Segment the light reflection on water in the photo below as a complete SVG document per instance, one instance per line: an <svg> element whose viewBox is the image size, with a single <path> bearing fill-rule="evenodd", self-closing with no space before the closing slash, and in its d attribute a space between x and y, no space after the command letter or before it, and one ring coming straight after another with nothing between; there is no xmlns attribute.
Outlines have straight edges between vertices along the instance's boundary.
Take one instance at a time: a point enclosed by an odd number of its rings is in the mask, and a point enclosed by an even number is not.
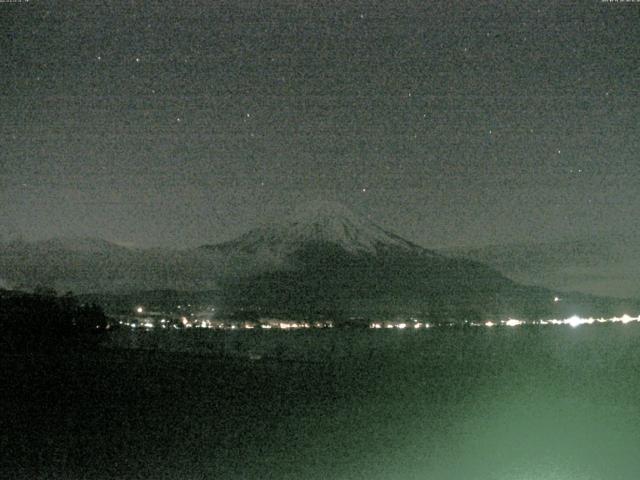
<svg viewBox="0 0 640 480"><path fill-rule="evenodd" d="M640 468L640 378L640 329L637 325L607 324L584 329L562 328L443 329L392 331L221 332L201 332L216 352L262 352L261 361L247 360L247 368L257 367L284 375L308 375L308 381L282 384L296 403L291 415L284 415L278 422L252 432L246 448L217 459L235 466L228 478L424 479L636 479ZM327 397L305 396L305 389L319 378L327 382ZM255 401L264 402L266 412L273 410L274 397L256 395ZM203 336L182 337L186 344ZM228 422L243 420L231 417Z"/></svg>

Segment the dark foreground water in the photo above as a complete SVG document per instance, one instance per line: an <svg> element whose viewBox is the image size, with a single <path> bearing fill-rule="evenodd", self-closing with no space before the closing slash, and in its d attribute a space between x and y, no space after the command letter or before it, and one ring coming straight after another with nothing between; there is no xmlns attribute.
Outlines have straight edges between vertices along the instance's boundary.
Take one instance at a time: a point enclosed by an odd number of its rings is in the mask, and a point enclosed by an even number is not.
<svg viewBox="0 0 640 480"><path fill-rule="evenodd" d="M110 343L111 349L44 357L1 357L0 424L0 478L131 479L479 479L513 480L634 479L640 478L640 325L608 325L602 326L410 331L202 332L119 333ZM127 351L124 346L149 349Z"/></svg>

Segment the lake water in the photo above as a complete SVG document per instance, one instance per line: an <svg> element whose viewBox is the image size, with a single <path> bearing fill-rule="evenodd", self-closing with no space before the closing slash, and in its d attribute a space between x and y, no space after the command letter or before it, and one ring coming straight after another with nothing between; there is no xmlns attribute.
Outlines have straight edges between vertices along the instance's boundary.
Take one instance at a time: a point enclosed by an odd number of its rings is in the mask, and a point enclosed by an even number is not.
<svg viewBox="0 0 640 480"><path fill-rule="evenodd" d="M62 358L39 365L36 359L2 367L14 399L25 398L21 405L6 399L3 408L11 432L2 436L4 478L295 479L484 479L507 480L638 479L640 468L640 325L612 325L458 329L448 328L413 331L366 331L118 332L108 344L115 349ZM64 401L50 402L55 391L64 392Z"/></svg>

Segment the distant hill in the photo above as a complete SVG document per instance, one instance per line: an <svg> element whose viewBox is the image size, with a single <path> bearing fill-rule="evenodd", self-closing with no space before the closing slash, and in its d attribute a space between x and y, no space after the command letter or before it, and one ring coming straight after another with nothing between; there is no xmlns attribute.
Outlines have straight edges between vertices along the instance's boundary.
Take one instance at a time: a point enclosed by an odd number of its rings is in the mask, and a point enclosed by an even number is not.
<svg viewBox="0 0 640 480"><path fill-rule="evenodd" d="M595 235L593 238L542 243L528 243L487 246L480 248L460 248L441 250L440 253L457 258L465 258L481 262L491 266L513 280L523 283L542 286L561 291L578 291L591 294L625 298L640 298L640 271L637 267L640 263L640 243L633 236L621 234Z"/></svg>
<svg viewBox="0 0 640 480"><path fill-rule="evenodd" d="M46 241L34 242L19 241L0 244L0 285L5 288L30 289L40 286L50 287L62 292L70 290L76 293L96 293L100 292L127 293L132 291L169 289L182 290L203 290L213 288L219 259L204 250L142 249L123 247L101 239L55 239Z"/></svg>

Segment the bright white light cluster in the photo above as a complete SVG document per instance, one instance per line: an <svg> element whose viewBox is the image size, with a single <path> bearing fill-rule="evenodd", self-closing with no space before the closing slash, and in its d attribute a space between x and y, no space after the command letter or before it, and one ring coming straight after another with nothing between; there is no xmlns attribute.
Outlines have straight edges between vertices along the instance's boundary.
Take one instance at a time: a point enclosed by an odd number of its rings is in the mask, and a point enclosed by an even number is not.
<svg viewBox="0 0 640 480"><path fill-rule="evenodd" d="M511 318L499 321L487 321L483 323L469 322L464 324L474 327L483 327L491 328L499 325L511 327L515 327L528 324L533 325L567 325L573 327L577 327L583 325L590 325L596 323L621 323L626 324L632 322L640 322L640 316L634 317L626 314L619 317L605 318L595 318L591 317L585 318L575 315L565 319L556 319L533 321L527 321ZM408 323L384 322L375 322L368 325L372 329L404 329L408 327ZM415 329L424 328L430 328L431 324L416 323L412 325ZM455 324L448 324L447 325L452 326Z"/></svg>
<svg viewBox="0 0 640 480"><path fill-rule="evenodd" d="M597 318L590 317L586 318L575 315L565 319L558 319L542 320L538 322L534 322L534 324L547 325L568 325L573 327L577 327L581 325L590 325L596 323L621 323L626 324L632 322L640 322L640 316L633 317L627 314L625 314L619 317L603 318ZM509 324L511 320L505 323L507 325L514 326Z"/></svg>
<svg viewBox="0 0 640 480"><path fill-rule="evenodd" d="M263 323L244 322L234 323L215 322L211 320L192 320L184 316L182 316L179 324L168 324L167 319L161 319L157 325L151 318L120 320L119 324L133 328L152 329L157 326L164 328L170 326L176 329L187 328L233 330L239 330L259 328L264 329L278 329L282 330L320 328L333 328L333 322L319 322L311 323L303 321L299 322L275 320ZM528 321L511 318L506 320L494 321L489 320L482 323L476 322L464 322L464 326L490 328L500 326L515 327L523 325L566 325L574 328L583 325L591 325L597 323L618 323L627 324L633 322L640 322L640 316L632 316L625 314L619 317L601 318L572 316L564 319L553 319L533 321ZM403 321L395 321L373 322L368 325L370 329L428 329L434 326L429 323L418 322L417 319L411 322ZM443 324L443 326L455 327L461 325L453 322Z"/></svg>
<svg viewBox="0 0 640 480"><path fill-rule="evenodd" d="M374 322L369 324L369 329L408 329L406 328L420 329L424 328L426 329L431 328L431 324L427 323L417 322L413 323L401 322L400 323L387 321L388 322Z"/></svg>

